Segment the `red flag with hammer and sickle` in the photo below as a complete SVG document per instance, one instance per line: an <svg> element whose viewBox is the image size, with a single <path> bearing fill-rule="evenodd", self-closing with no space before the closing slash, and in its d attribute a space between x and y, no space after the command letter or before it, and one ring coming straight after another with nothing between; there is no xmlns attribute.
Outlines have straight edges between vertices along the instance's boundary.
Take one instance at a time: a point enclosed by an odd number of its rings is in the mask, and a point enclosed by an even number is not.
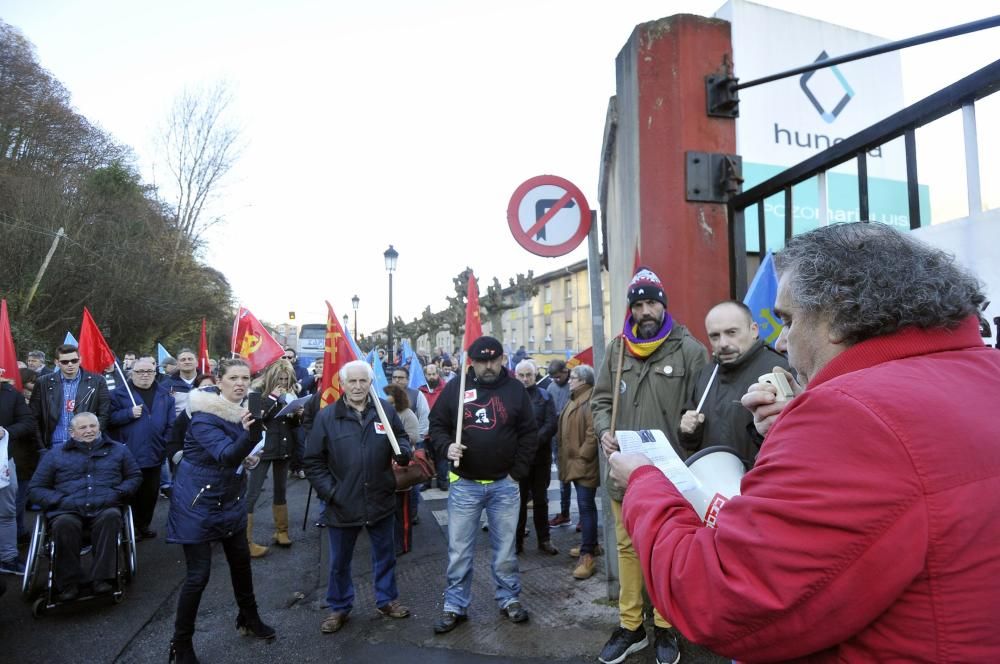
<svg viewBox="0 0 1000 664"><path fill-rule="evenodd" d="M342 366L351 361L358 359L345 335L339 319L327 300L328 314L327 328L324 346L324 360L323 373L320 388L320 409L339 399L343 392L339 373Z"/></svg>
<svg viewBox="0 0 1000 664"><path fill-rule="evenodd" d="M232 343L232 351L248 361L252 373L256 373L262 370L275 361L283 356L284 350L254 315L246 307L241 307L235 322Z"/></svg>

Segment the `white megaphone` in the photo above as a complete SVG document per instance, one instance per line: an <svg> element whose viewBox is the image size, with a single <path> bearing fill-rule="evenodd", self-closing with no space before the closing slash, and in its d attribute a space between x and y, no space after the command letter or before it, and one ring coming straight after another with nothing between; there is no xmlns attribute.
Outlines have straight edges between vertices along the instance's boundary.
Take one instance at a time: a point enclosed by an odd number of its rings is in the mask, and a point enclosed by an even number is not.
<svg viewBox="0 0 1000 664"><path fill-rule="evenodd" d="M730 498L740 494L740 482L746 471L744 463L733 449L723 446L712 446L699 451L686 460L686 464L698 481L698 486L691 488L684 492L684 496L691 504L707 526L715 527L719 511Z"/></svg>

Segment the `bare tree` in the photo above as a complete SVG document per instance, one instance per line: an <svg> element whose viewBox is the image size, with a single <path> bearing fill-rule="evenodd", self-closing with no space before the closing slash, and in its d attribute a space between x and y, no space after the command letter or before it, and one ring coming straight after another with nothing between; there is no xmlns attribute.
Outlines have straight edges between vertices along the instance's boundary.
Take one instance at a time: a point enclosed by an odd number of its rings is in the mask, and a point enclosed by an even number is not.
<svg viewBox="0 0 1000 664"><path fill-rule="evenodd" d="M159 146L171 176L174 206L174 222L182 237L195 244L206 229L220 221L220 216L204 220L202 213L206 204L217 191L222 180L232 168L240 154L240 130L231 117L229 111L234 99L232 91L224 81L207 88L185 89L176 99L159 138Z"/></svg>

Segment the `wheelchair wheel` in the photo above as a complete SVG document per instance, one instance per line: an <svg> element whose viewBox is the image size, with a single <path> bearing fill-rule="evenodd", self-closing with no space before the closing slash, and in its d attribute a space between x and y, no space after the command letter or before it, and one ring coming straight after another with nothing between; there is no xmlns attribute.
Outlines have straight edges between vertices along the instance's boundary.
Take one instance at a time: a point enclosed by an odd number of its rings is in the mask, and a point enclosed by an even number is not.
<svg viewBox="0 0 1000 664"><path fill-rule="evenodd" d="M37 619L42 617L44 615L46 608L46 599L43 597L35 600L32 604L32 613L33 617Z"/></svg>
<svg viewBox="0 0 1000 664"><path fill-rule="evenodd" d="M30 542L25 565L25 572L22 583L22 594L27 599L34 597L42 588L47 570L42 570L42 564L45 557L45 542L47 530L46 520L43 514L37 513L36 519Z"/></svg>
<svg viewBox="0 0 1000 664"><path fill-rule="evenodd" d="M124 577L127 582L135 577L137 569L136 541L133 515L131 506L127 506L124 513L123 526L123 541L125 562L124 571Z"/></svg>

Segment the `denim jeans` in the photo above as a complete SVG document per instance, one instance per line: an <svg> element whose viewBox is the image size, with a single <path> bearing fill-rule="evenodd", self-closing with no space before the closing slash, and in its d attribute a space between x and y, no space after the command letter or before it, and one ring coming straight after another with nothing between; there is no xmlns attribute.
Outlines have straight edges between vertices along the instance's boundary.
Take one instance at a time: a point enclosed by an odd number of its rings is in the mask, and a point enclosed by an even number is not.
<svg viewBox="0 0 1000 664"><path fill-rule="evenodd" d="M597 545L598 529L596 502L596 488L582 486L579 482L573 480L576 490L582 538L580 550L581 554L593 554Z"/></svg>
<svg viewBox="0 0 1000 664"><path fill-rule="evenodd" d="M330 525L326 528L330 547L330 571L327 595L327 602L331 612L350 613L355 595L351 574L351 565L356 539L363 527L338 527ZM394 528L395 516L391 513L388 517L367 526L371 547L371 555L376 606L381 607L397 599L398 593L395 575L395 549Z"/></svg>
<svg viewBox="0 0 1000 664"><path fill-rule="evenodd" d="M0 490L0 561L9 562L18 560L17 538L18 534L17 525L17 504L18 484L13 460L9 459L10 475L10 484Z"/></svg>
<svg viewBox="0 0 1000 664"><path fill-rule="evenodd" d="M480 526L481 513L486 510L492 556L492 573L495 586L495 599L501 609L519 598L520 588L518 563L515 552L515 535L520 499L518 484L509 477L485 485L465 478L451 482L448 500L448 525L449 559L447 570L447 587L444 594L444 611L465 615L471 600L471 591L475 542Z"/></svg>

